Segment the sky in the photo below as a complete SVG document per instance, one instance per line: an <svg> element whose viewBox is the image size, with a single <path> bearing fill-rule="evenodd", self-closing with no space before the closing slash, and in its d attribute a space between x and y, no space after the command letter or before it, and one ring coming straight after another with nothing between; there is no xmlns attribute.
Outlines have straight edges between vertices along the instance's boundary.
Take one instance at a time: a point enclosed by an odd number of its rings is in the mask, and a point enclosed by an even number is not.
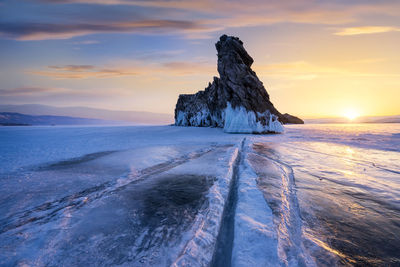
<svg viewBox="0 0 400 267"><path fill-rule="evenodd" d="M238 36L242 40L247 51L254 59L253 68L266 88L272 101L279 111L305 118L348 116L379 116L400 114L400 0L295 0L279 1L265 0L233 1L127 0L0 0L0 104L42 104L56 106L82 106L118 110L131 110L173 114L178 95L184 93L194 93L205 88L214 76L218 76L215 44L222 34Z"/></svg>

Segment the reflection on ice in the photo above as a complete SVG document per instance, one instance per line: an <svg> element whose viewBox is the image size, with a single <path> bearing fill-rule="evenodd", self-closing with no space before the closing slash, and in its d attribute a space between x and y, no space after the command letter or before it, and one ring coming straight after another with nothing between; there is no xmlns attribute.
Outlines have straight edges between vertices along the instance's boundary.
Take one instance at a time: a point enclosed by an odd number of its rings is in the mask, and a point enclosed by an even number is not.
<svg viewBox="0 0 400 267"><path fill-rule="evenodd" d="M158 177L156 181L143 181L144 185L138 184L128 187L123 193L124 197L128 199L130 205L140 203L140 213L139 218L141 227L145 229L146 233L138 247L142 250L151 248L155 246L159 246L158 242L166 245L171 244L172 238L179 236L179 231L184 230L201 209L207 208L207 203L205 200L206 193L213 183L215 178L204 176L178 174L180 175L169 175Z"/></svg>
<svg viewBox="0 0 400 267"><path fill-rule="evenodd" d="M84 208L69 221L69 229L59 236L58 242L53 243L53 247L57 248L56 253L47 259L50 265L57 265L61 263L65 265L76 265L84 263L91 265L116 265L120 264L131 265L151 265L156 264L160 265L169 264L174 260L182 246L182 240L184 233L189 231L198 213L204 212L208 205L206 194L213 181L211 177L181 174L177 175L171 174L151 177L131 184L122 190ZM69 246L69 242L74 243L73 247Z"/></svg>
<svg viewBox="0 0 400 267"><path fill-rule="evenodd" d="M276 143L255 143L254 150L257 154L252 158L252 162L259 175L259 185L271 207L281 216L286 216L287 211L280 206L284 198L281 194L282 187L280 178L274 176L273 167L267 164L270 160L282 166L288 165L293 167L301 216L303 223L302 227L304 244L319 265L353 264L360 265L393 265L400 264L400 259L398 253L400 249L400 237L395 234L400 232L400 183L397 166L390 166L390 162L399 155L394 152L369 150L341 145L314 142ZM338 260L329 255L337 255Z"/></svg>
<svg viewBox="0 0 400 267"><path fill-rule="evenodd" d="M314 266L315 262L310 257L305 248L305 239L302 232L302 222L300 216L299 204L297 198L293 171L291 167L280 161L272 154L270 154L271 150L266 144L256 144L252 145L255 153L250 153L249 158L251 164L257 174L257 185L263 193L265 199L272 210L274 216L273 220L276 227L278 242L278 252L282 263L286 266Z"/></svg>

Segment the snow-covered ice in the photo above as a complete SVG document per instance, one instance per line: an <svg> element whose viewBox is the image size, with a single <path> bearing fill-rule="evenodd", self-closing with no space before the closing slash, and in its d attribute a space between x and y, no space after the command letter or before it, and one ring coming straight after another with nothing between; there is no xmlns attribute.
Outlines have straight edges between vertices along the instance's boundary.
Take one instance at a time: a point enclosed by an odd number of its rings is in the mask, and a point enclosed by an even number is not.
<svg viewBox="0 0 400 267"><path fill-rule="evenodd" d="M0 265L63 266L87 265L156 266L311 266L358 265L396 265L400 263L400 238L396 233L400 233L400 126L396 124L364 125L286 125L284 135L225 134L223 129L167 126L111 127L0 127Z"/></svg>

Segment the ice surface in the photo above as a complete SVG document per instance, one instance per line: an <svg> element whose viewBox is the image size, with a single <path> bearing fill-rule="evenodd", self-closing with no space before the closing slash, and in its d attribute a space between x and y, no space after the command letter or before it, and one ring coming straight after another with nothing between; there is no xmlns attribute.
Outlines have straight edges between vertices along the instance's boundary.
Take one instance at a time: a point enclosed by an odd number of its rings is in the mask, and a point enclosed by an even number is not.
<svg viewBox="0 0 400 267"><path fill-rule="evenodd" d="M0 144L5 148L0 155L5 158L10 151L9 162L4 162L1 175L0 218L1 252L0 265L74 265L78 264L93 265L165 265L193 260L193 253L197 251L196 261L210 262L230 182L232 163L237 152L236 144L242 137L237 135L226 138L221 129L204 129L166 127L46 127L32 127L32 137L22 128L3 128L1 133L8 141ZM24 136L10 146L9 140L18 135ZM24 150L27 143L32 150ZM60 143L52 142L56 138ZM21 151L25 151L25 155L20 155Z"/></svg>
<svg viewBox="0 0 400 267"><path fill-rule="evenodd" d="M34 127L1 127L0 132L0 173L15 171L19 171L25 169L44 163L56 162L68 159L81 157L88 154L106 151L119 151L132 149L174 145L180 145L182 147L189 145L199 145L208 146L212 143L226 143L231 141L240 139L240 137L233 137L227 140L226 136L221 135L221 129L191 128L185 128L162 126L156 126L152 127L144 126L134 126L108 127L92 126L94 127L67 126L45 127L36 126ZM157 156L157 153L152 153L152 157L146 160L150 160Z"/></svg>
<svg viewBox="0 0 400 267"><path fill-rule="evenodd" d="M398 265L400 210L400 126L388 124L369 125L287 125L284 135L230 135L217 128L177 127L172 126L130 127L0 127L0 265L67 266L81 265L162 266L170 265L181 266L217 265L220 248L229 259L229 265L242 266L311 266L318 265L331 266L347 264L370 265Z"/></svg>
<svg viewBox="0 0 400 267"><path fill-rule="evenodd" d="M279 185L281 178L270 173L274 169L268 165L270 161L280 168L285 169L289 166L293 171L296 188L296 197L299 209L299 217L302 223L301 230L303 252L312 257L317 265L327 265L331 266L340 265L398 265L400 261L397 251L400 251L400 237L393 233L400 232L400 197L400 173L398 144L392 143L391 151L370 148L376 146L378 141L361 144L356 141L355 146L349 146L347 141L353 138L349 132L343 134L344 144L340 144L338 132L333 131L334 127L330 126L332 134L322 137L328 142L314 142L298 138L294 139L287 138L285 142L271 142L270 138L260 137L254 140L253 147L256 153L252 158L252 163L260 180L259 185L266 199L278 217L285 217L290 210L281 208L288 198L281 194L283 185ZM384 138L381 142L381 148L387 145ZM368 131L373 133L375 125L371 125ZM337 131L342 131L345 126L337 126ZM314 126L310 126L314 134L318 133ZM380 130L374 137L378 138L382 134ZM353 132L353 136L364 134L359 132ZM385 134L396 136L396 132ZM303 132L298 130L297 136ZM282 237L282 233L277 236Z"/></svg>
<svg viewBox="0 0 400 267"><path fill-rule="evenodd" d="M353 146L370 149L369 148L380 150L400 152L400 123L392 124L388 123L378 124L364 123L366 124L321 124L299 125L285 125L285 136L281 136L282 140L299 141L317 141L331 143L344 144L351 147Z"/></svg>

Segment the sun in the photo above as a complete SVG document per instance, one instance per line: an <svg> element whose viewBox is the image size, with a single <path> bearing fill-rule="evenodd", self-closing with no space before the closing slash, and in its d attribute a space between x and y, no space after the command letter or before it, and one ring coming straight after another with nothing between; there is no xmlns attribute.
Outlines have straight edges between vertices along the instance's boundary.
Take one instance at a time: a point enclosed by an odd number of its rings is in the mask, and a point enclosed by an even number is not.
<svg viewBox="0 0 400 267"><path fill-rule="evenodd" d="M350 120L351 121L355 120L358 116L359 118L359 113L354 109L347 109L343 114L343 116Z"/></svg>

